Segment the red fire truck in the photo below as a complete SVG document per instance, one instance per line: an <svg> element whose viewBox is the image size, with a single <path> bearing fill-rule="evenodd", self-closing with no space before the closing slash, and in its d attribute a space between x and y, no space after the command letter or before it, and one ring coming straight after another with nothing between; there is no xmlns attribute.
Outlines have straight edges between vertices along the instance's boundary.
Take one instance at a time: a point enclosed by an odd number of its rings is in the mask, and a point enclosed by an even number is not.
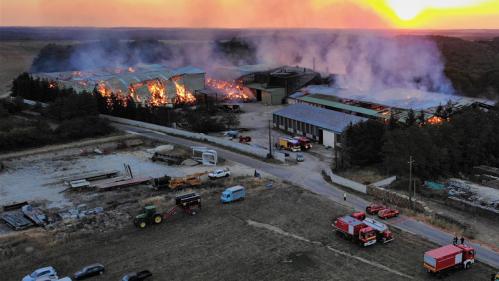
<svg viewBox="0 0 499 281"><path fill-rule="evenodd" d="M312 145L310 141L307 137L299 136L293 138L296 140L297 140L300 146L302 151L308 150L312 148Z"/></svg>
<svg viewBox="0 0 499 281"><path fill-rule="evenodd" d="M282 149L288 150L291 151L296 152L301 150L300 143L296 140L292 138L282 137L279 138L278 146Z"/></svg>
<svg viewBox="0 0 499 281"><path fill-rule="evenodd" d="M377 221L371 218L364 218L363 223L370 227L371 227L375 230L377 242L387 243L393 240L394 240L394 238L392 232L388 229L387 225Z"/></svg>
<svg viewBox="0 0 499 281"><path fill-rule="evenodd" d="M361 221L349 215L340 217L335 220L332 226L336 229L336 233L342 235L346 238L355 242L356 242L365 247L376 243L376 233L374 229Z"/></svg>
<svg viewBox="0 0 499 281"><path fill-rule="evenodd" d="M475 250L471 247L462 243L457 245L448 245L435 249L425 252L424 257L424 266L428 272L433 273L437 273L443 270L452 268L456 267L460 267L466 269L471 267L475 260Z"/></svg>

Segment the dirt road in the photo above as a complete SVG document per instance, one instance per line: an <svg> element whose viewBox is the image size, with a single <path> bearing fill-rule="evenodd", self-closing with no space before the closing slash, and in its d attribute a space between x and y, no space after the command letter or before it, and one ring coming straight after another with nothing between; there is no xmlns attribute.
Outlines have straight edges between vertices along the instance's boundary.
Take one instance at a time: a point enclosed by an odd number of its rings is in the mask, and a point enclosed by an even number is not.
<svg viewBox="0 0 499 281"><path fill-rule="evenodd" d="M154 280L373 280L431 280L421 265L423 252L435 245L416 236L395 230L396 240L388 244L362 248L335 235L330 225L333 218L350 211L323 197L297 187L276 183L272 189L267 189L263 182L248 190L248 197L243 201L222 206L218 199L222 188L212 188L200 190L203 200L203 209L194 217L179 214L172 220L144 230L135 229L131 224L122 229L93 234L67 236L63 241L53 242L48 238L31 234L31 238L12 240L0 240L0 246L11 248L11 253L8 258L2 257L0 267L4 280L20 280L23 275L40 266L49 265L55 266L62 276L71 274L87 263L102 262L108 270L104 275L92 280L118 280L125 272L147 269L154 273ZM478 264L468 271L452 271L446 280L485 280L493 269L483 264Z"/></svg>

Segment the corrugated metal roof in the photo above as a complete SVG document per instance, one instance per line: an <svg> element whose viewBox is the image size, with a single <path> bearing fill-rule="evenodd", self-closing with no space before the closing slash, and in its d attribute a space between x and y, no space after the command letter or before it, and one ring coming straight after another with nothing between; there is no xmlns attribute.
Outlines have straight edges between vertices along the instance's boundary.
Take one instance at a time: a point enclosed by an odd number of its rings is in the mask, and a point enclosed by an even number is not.
<svg viewBox="0 0 499 281"><path fill-rule="evenodd" d="M355 124L369 119L336 111L326 109L304 104L294 104L273 113L273 114L313 125L332 132L341 133L351 124Z"/></svg>
<svg viewBox="0 0 499 281"><path fill-rule="evenodd" d="M342 103L324 99L325 98L320 98L315 95L309 95L311 96L307 96L299 97L298 100L314 103L339 109L346 110L371 116L378 117L380 116L379 112L377 111L360 107L349 105Z"/></svg>
<svg viewBox="0 0 499 281"><path fill-rule="evenodd" d="M462 97L464 96L451 95L414 89L403 88L373 89L366 91L360 91L330 87L326 85L311 85L301 90L310 94L321 94L355 100L387 106L395 108L420 110L447 104L450 100L453 103L461 103L464 105L468 105L476 102L480 102L490 105L494 103L485 99Z"/></svg>

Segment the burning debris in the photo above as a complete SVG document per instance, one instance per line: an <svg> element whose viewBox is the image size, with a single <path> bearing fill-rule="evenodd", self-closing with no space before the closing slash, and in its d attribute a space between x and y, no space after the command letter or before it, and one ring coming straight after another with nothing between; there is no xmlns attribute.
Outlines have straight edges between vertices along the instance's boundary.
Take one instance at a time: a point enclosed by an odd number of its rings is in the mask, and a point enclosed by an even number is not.
<svg viewBox="0 0 499 281"><path fill-rule="evenodd" d="M141 65L143 66L131 67L97 69L90 71L75 71L48 73L39 73L32 76L49 81L49 87L73 88L77 92L96 92L108 100L108 104L111 105L113 99L120 101L123 106L127 106L130 101L148 106L165 106L175 104L192 104L196 103L196 99L193 93L198 90L204 89L205 85L205 73L200 69L192 67L186 67L172 70L162 65Z"/></svg>
<svg viewBox="0 0 499 281"><path fill-rule="evenodd" d="M237 101L248 102L254 99L251 90L243 86L242 82L231 81L227 81L219 80L208 77L206 80L207 87L221 93L223 100L228 101Z"/></svg>
<svg viewBox="0 0 499 281"><path fill-rule="evenodd" d="M35 78L49 80L49 87L73 88L77 92L96 92L106 99L109 106L117 99L123 106L127 106L130 101L147 106L158 107L185 104L191 105L197 103L196 93L203 90L207 87L215 91L222 101L229 101L246 102L254 100L250 90L243 86L242 82L219 80L205 77L205 73L200 69L192 67L185 67L171 70L162 65L144 65L136 67L95 69L91 71L77 71L33 74Z"/></svg>

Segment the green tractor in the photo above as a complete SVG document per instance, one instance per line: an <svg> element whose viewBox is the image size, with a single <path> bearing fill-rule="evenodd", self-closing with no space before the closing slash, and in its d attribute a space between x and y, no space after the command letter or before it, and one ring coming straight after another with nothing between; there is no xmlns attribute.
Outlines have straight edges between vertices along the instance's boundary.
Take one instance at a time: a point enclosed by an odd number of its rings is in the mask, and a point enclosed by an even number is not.
<svg viewBox="0 0 499 281"><path fill-rule="evenodd" d="M135 217L134 222L134 223L137 227L142 229L146 228L147 225L152 224L158 224L162 223L163 219L162 214L157 211L155 205L149 205L144 207L144 211Z"/></svg>

